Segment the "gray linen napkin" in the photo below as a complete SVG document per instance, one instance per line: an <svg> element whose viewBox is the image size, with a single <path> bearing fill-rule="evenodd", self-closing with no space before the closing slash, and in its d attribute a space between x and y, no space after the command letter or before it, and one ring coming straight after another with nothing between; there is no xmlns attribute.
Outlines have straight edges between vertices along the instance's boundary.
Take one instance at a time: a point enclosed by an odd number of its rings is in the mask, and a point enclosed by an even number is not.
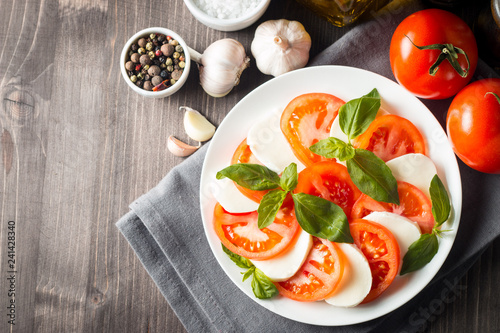
<svg viewBox="0 0 500 333"><path fill-rule="evenodd" d="M199 205L199 184L202 165L208 144L176 167L154 188L131 204L131 210L117 222L117 226L128 241L143 265L189 332L327 332L416 332L433 320L433 316L443 311L445 305L454 301L463 289L458 283L460 278L472 265L485 248L500 234L500 224L496 217L500 215L500 176L479 173L459 162L462 179L463 195L463 209L460 227L454 247L442 268L431 284L412 300L398 309L383 317L361 324L338 327L325 327L303 324L281 317L260 306L240 291L224 273L211 252L203 230ZM393 79L389 64L388 47L392 33L399 22L409 14L421 8L418 2L401 1L392 3L381 11L375 19L357 26L310 62L311 66L330 64L352 66L366 69ZM450 100L425 102L443 125ZM480 61L475 78L494 77L494 71Z"/></svg>

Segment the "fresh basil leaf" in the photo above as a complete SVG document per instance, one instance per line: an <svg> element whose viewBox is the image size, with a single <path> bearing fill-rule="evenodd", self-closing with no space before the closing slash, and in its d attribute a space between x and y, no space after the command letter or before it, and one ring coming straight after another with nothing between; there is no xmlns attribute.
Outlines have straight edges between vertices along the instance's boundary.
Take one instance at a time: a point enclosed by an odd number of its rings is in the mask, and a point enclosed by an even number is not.
<svg viewBox="0 0 500 333"><path fill-rule="evenodd" d="M353 239L350 233L347 217L342 209L334 203L325 199L315 196L303 193L291 194L295 205L295 212L297 220L302 229L308 233L314 236L332 241L339 242L352 243Z"/></svg>
<svg viewBox="0 0 500 333"><path fill-rule="evenodd" d="M297 166L295 163L291 163L290 165L286 167L281 176L281 179L280 184L282 189L288 192L293 191L297 185L298 181Z"/></svg>
<svg viewBox="0 0 500 333"><path fill-rule="evenodd" d="M244 274L242 271L243 277L242 281L246 280L253 275L253 278L251 284L253 292L256 297L260 299L267 299L273 297L279 293L276 287L268 277L260 270L255 267L251 262L251 261L230 251L230 250L221 243L223 250L236 265L241 268L248 269Z"/></svg>
<svg viewBox="0 0 500 333"><path fill-rule="evenodd" d="M277 213L279 210L287 194L288 193L280 189L279 189L268 192L264 195L261 201L257 210L258 214L258 224L259 230L266 227L273 223Z"/></svg>
<svg viewBox="0 0 500 333"><path fill-rule="evenodd" d="M353 139L363 133L368 127L374 119L381 105L380 96L376 88L369 93L359 98L351 100L340 107L339 112L339 124L342 131L347 135L349 140Z"/></svg>
<svg viewBox="0 0 500 333"><path fill-rule="evenodd" d="M377 157L373 152L362 149L355 149L355 156L346 162L349 175L354 183L361 191L375 200L400 205L397 187L397 182L390 169L383 160Z"/></svg>
<svg viewBox="0 0 500 333"><path fill-rule="evenodd" d="M431 198L432 206L432 212L437 227L441 226L448 219L451 212L451 207L450 200L448 194L444 185L440 179L437 174L433 178L430 185L429 190Z"/></svg>
<svg viewBox="0 0 500 333"><path fill-rule="evenodd" d="M241 268L248 269L255 266L251 263L251 261L243 257L232 252L225 246L221 243L222 247L223 250L236 265Z"/></svg>
<svg viewBox="0 0 500 333"><path fill-rule="evenodd" d="M406 254L403 259L403 263L401 268L400 275L403 275L417 270L423 267L430 262L437 252L439 245L437 237L435 233L429 234L426 233L421 235L419 239L410 245Z"/></svg>
<svg viewBox="0 0 500 333"><path fill-rule="evenodd" d="M269 278L260 270L257 267L254 271L253 278L251 284L253 292L256 297L260 299L266 299L271 298L275 296L279 293L277 288Z"/></svg>
<svg viewBox="0 0 500 333"><path fill-rule="evenodd" d="M244 274L242 271L243 276L242 280L243 282L247 280L254 272L256 268L254 265L253 267L249 268Z"/></svg>
<svg viewBox="0 0 500 333"><path fill-rule="evenodd" d="M350 145L339 139L334 137L331 137L321 140L313 145L309 149L315 154L323 156L327 158L335 158L341 161L344 161L353 157L354 157L354 148Z"/></svg>
<svg viewBox="0 0 500 333"><path fill-rule="evenodd" d="M280 183L280 179L277 173L262 165L245 163L239 163L228 166L216 174L216 179L221 179L226 177L234 181L239 185L252 190L267 190L277 188Z"/></svg>

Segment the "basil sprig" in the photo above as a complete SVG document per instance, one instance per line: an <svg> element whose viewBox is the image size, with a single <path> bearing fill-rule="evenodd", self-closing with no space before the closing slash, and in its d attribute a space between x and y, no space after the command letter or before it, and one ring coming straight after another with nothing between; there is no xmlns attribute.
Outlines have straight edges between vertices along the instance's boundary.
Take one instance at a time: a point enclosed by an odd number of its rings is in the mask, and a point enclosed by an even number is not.
<svg viewBox="0 0 500 333"><path fill-rule="evenodd" d="M314 236L337 242L353 242L349 229L347 217L342 209L334 203L325 199L302 193L292 193L297 185L298 181L297 164L291 163L283 172L281 178L274 172L261 165L257 168L252 164L234 164L218 172L216 177L219 179L227 177L244 187L251 189L263 188L272 190L264 195L257 210L258 214L258 227L261 229L267 227L273 223L279 210L287 196L290 194L294 202L295 215L299 224L303 230ZM255 169L263 179L257 179ZM261 185L267 181L266 186ZM250 183L248 179L252 180Z"/></svg>
<svg viewBox="0 0 500 333"><path fill-rule="evenodd" d="M310 150L316 154L323 156L327 158L335 158L341 161L345 161L351 159L355 156L355 148L351 145L337 138L333 137L328 137L328 138L321 140L310 147Z"/></svg>
<svg viewBox="0 0 500 333"><path fill-rule="evenodd" d="M403 259L403 263L401 268L400 275L403 275L417 270L423 267L432 260L438 250L439 246L438 237L445 231L438 229L443 223L447 221L451 213L451 206L448 194L444 185L437 174L432 179L429 189L432 205L432 212L435 222L434 226L431 233L422 234L418 240L411 244L406 254Z"/></svg>
<svg viewBox="0 0 500 333"><path fill-rule="evenodd" d="M377 157L373 152L362 149L357 149L352 146L351 140L362 134L369 126L376 116L381 104L380 96L376 88L371 91L371 92L359 98L351 100L340 107L339 112L339 123L341 130L348 136L348 143L336 138L331 137L321 140L309 148L314 153L329 158L335 158L341 161L346 161L348 172L353 182L362 192L376 200L389 203L400 204L397 189L397 182L392 173L383 160Z"/></svg>
<svg viewBox="0 0 500 333"><path fill-rule="evenodd" d="M252 275L251 287L254 294L257 298L262 299L267 299L271 298L275 296L279 293L277 288L269 278L259 269L255 267L251 261L230 251L228 248L221 244L223 250L236 265L241 268L246 269L246 272L242 272L243 276L242 282L246 280Z"/></svg>

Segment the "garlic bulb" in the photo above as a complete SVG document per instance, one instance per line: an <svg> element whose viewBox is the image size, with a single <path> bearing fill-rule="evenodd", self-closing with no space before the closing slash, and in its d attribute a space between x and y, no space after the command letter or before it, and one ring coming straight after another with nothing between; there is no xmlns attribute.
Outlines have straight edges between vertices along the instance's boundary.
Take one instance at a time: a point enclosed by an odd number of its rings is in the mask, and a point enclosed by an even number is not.
<svg viewBox="0 0 500 333"><path fill-rule="evenodd" d="M267 21L259 25L256 29L254 38L251 45L251 51L256 60L257 67L263 73L278 76L289 71L304 67L307 63L309 58L309 52L311 45L311 39L304 27L300 22L281 19Z"/></svg>
<svg viewBox="0 0 500 333"><path fill-rule="evenodd" d="M197 149L201 147L201 143L198 144L198 146L192 146L185 143L170 135L168 138L167 143L167 147L170 152L176 156L178 156L183 157L188 156L195 152Z"/></svg>
<svg viewBox="0 0 500 333"><path fill-rule="evenodd" d="M197 52L191 49L189 51L192 59L199 64L200 82L205 92L214 97L221 97L226 95L231 91L233 87L239 84L241 73L249 66L250 58L246 56L244 48L242 44L234 39L226 38L217 41L211 44L201 55Z"/></svg>
<svg viewBox="0 0 500 333"><path fill-rule="evenodd" d="M178 110L185 110L184 117L184 128L188 136L193 140L201 142L209 140L213 136L215 132L215 126L208 121L202 114L195 110L189 107L181 106Z"/></svg>

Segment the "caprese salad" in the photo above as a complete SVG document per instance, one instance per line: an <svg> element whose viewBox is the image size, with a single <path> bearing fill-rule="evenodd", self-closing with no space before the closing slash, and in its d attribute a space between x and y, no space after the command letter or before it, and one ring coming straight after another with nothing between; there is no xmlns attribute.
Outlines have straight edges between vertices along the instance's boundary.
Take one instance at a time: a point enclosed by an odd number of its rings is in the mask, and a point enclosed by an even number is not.
<svg viewBox="0 0 500 333"><path fill-rule="evenodd" d="M376 88L366 95L346 102L328 93L310 93L297 96L282 110L277 110L255 123L234 153L230 165L216 173L223 189L214 194L217 201L214 209L213 226L226 254L243 270L243 280L252 277L252 287L255 297L263 299L278 295L299 301L325 301L333 306L351 307L374 300L388 288L396 277L419 269L432 260L438 249L441 226L450 216L451 206L447 191L438 176L434 163L426 154L426 141L418 129L408 120L381 109L381 100Z"/></svg>

